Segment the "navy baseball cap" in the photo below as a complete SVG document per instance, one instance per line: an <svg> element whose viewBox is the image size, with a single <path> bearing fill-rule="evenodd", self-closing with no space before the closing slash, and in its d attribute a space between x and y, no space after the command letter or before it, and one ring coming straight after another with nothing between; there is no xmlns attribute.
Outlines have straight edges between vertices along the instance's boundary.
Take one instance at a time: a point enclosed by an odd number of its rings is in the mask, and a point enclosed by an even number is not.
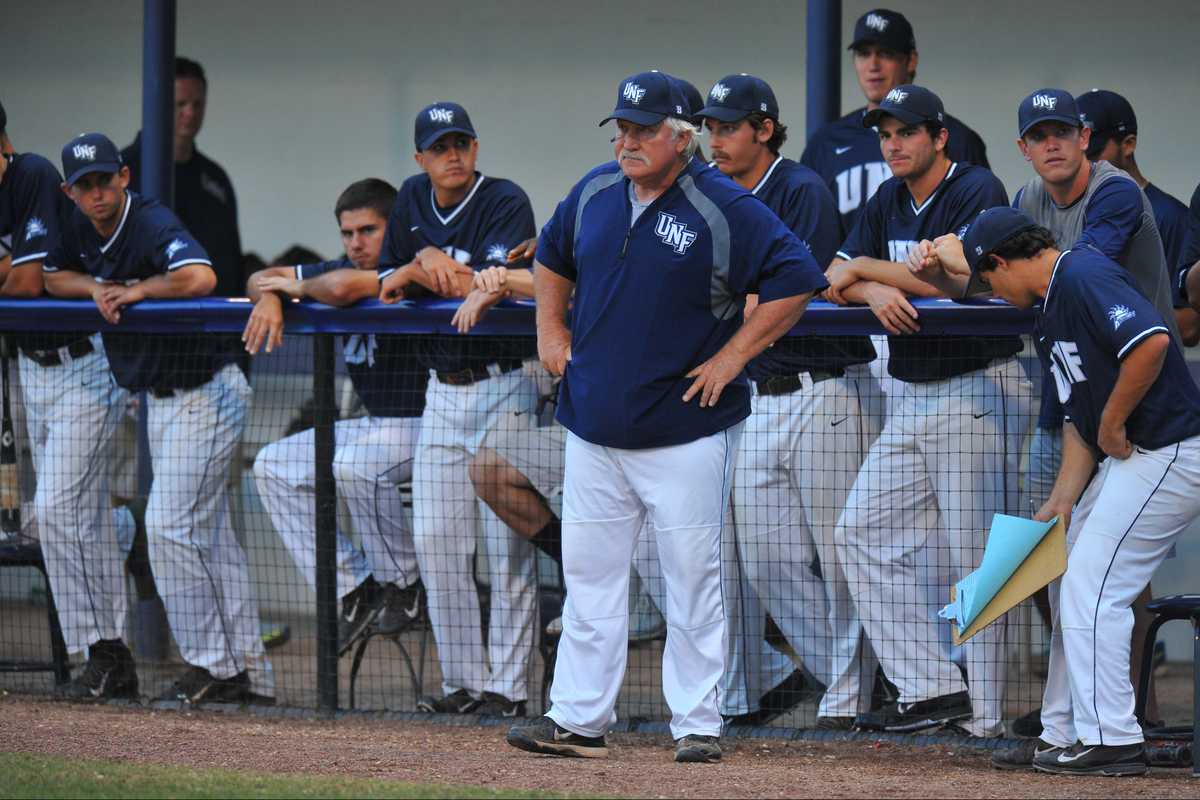
<svg viewBox="0 0 1200 800"><path fill-rule="evenodd" d="M477 137L467 112L461 105L451 102L437 102L426 107L416 116L414 140L417 150L422 151L428 148L442 136L448 133L463 133L477 139Z"/></svg>
<svg viewBox="0 0 1200 800"><path fill-rule="evenodd" d="M1023 137L1030 128L1043 121L1058 121L1077 127L1083 127L1073 95L1061 89L1045 88L1033 92L1021 101L1018 114L1019 122L1018 128L1019 137Z"/></svg>
<svg viewBox="0 0 1200 800"><path fill-rule="evenodd" d="M862 15L855 24L854 37L848 49L855 49L867 45L875 45L906 54L916 50L915 36L911 25L902 13L886 9L874 9Z"/></svg>
<svg viewBox="0 0 1200 800"><path fill-rule="evenodd" d="M971 224L962 238L964 256L971 269L971 275L963 297L971 296L989 291L979 276L978 271L986 256L1016 234L1039 227L1033 219L1018 209L1008 206L999 206L982 211Z"/></svg>
<svg viewBox="0 0 1200 800"><path fill-rule="evenodd" d="M617 92L617 103L612 113L599 122L601 126L614 119L623 119L638 125L646 126L658 124L669 116L689 121L693 114L678 80L658 71L649 71L633 75L620 82Z"/></svg>
<svg viewBox="0 0 1200 800"><path fill-rule="evenodd" d="M671 76L677 83L687 103L687 108L690 109L691 115L688 120L698 126L702 123L699 113L700 109L704 106L704 101L703 97L695 85L685 79L675 76Z"/></svg>
<svg viewBox="0 0 1200 800"><path fill-rule="evenodd" d="M99 133L84 133L74 138L62 148L62 159L63 173L66 177L66 185L71 186L86 174L97 172L112 174L118 172L122 165L120 151L109 138Z"/></svg>
<svg viewBox="0 0 1200 800"><path fill-rule="evenodd" d="M709 93L706 106L699 111L699 116L712 118L725 122L734 122L743 119L752 113L761 113L778 121L779 110L777 100L771 87L762 79L743 73L725 76L713 85Z"/></svg>
<svg viewBox="0 0 1200 800"><path fill-rule="evenodd" d="M863 127L876 127L883 116L890 115L910 126L924 122L932 122L945 126L945 115L943 103L937 95L926 88L906 83L890 90L878 107L866 113L863 118Z"/></svg>
<svg viewBox="0 0 1200 800"><path fill-rule="evenodd" d="M1138 129L1136 116L1131 105L1123 96L1109 90L1093 89L1074 98L1082 124L1092 130L1087 155L1094 159L1110 139L1123 139L1126 135L1136 134Z"/></svg>

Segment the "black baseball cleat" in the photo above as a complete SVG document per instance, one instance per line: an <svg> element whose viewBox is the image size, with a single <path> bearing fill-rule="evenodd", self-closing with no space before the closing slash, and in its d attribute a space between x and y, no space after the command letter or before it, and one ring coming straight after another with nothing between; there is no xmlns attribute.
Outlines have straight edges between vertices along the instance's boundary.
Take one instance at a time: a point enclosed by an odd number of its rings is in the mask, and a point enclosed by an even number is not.
<svg viewBox="0 0 1200 800"><path fill-rule="evenodd" d="M721 761L722 755L718 737L701 735L688 735L677 740L674 761L681 763L714 763Z"/></svg>
<svg viewBox="0 0 1200 800"><path fill-rule="evenodd" d="M460 689L448 695L438 698L431 696L425 696L419 699L416 706L418 711L426 713L463 714L476 712L483 704L483 700L474 697L466 689Z"/></svg>
<svg viewBox="0 0 1200 800"><path fill-rule="evenodd" d="M375 580L373 576L368 576L362 583L343 598L341 612L338 623L338 655L343 657L361 637L366 634L368 627L375 622L381 612L382 588Z"/></svg>
<svg viewBox="0 0 1200 800"><path fill-rule="evenodd" d="M529 752L568 757L603 758L609 756L605 737L586 737L569 731L561 727L552 719L547 716L542 716L534 720L512 726L506 737L506 742L513 747Z"/></svg>
<svg viewBox="0 0 1200 800"><path fill-rule="evenodd" d="M393 583L384 584L379 604L379 610L372 629L374 633L390 636L398 634L416 625L425 618L427 605L426 593L422 583L420 579L410 586L402 588Z"/></svg>
<svg viewBox="0 0 1200 800"><path fill-rule="evenodd" d="M59 695L65 699L78 700L137 699L138 695L138 681L132 655L126 645L119 639L99 641L89 647L89 657L81 673L59 689Z"/></svg>
<svg viewBox="0 0 1200 800"><path fill-rule="evenodd" d="M970 718L972 713L968 692L964 691L907 704L896 702L876 711L860 714L855 721L855 726L863 730L896 732L911 732L933 727L937 727L956 720Z"/></svg>
<svg viewBox="0 0 1200 800"><path fill-rule="evenodd" d="M849 731L854 730L855 724L855 717L851 716L817 716L815 728L818 730L833 731Z"/></svg>
<svg viewBox="0 0 1200 800"><path fill-rule="evenodd" d="M1040 739L1033 738L1019 741L1011 747L994 752L991 758L991 764L993 768L1001 770L1015 770L1032 769L1035 758L1043 754L1050 753L1056 754L1066 750L1067 748L1050 744Z"/></svg>
<svg viewBox="0 0 1200 800"><path fill-rule="evenodd" d="M732 726L756 726L763 725L791 710L802 703L818 699L823 695L826 687L817 679L802 668L795 670L785 679L762 696L757 710L725 718L725 724Z"/></svg>
<svg viewBox="0 0 1200 800"><path fill-rule="evenodd" d="M1033 769L1046 773L1068 775L1088 775L1112 777L1142 775L1149 770L1144 743L1112 746L1100 745L1088 745L1078 742L1068 749L1043 752L1033 758Z"/></svg>
<svg viewBox="0 0 1200 800"><path fill-rule="evenodd" d="M1014 720L1011 726L1014 736L1031 738L1041 736L1043 729L1040 718L1041 708L1039 707Z"/></svg>
<svg viewBox="0 0 1200 800"><path fill-rule="evenodd" d="M485 715L514 718L526 716L526 700L513 701L497 693L485 691L482 696L483 702L478 709L478 713Z"/></svg>
<svg viewBox="0 0 1200 800"><path fill-rule="evenodd" d="M190 705L199 705L203 703L227 703L242 704L255 700L260 697L252 694L248 675L245 670L227 679L217 679L206 669L192 665L176 682L158 697L159 701L180 702Z"/></svg>

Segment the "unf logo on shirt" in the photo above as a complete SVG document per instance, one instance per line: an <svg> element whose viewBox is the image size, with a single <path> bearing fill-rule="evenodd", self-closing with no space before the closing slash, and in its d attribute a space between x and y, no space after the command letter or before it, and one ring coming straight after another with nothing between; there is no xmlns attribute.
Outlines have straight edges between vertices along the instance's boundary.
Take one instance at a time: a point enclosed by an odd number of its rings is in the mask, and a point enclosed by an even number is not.
<svg viewBox="0 0 1200 800"><path fill-rule="evenodd" d="M508 257L509 248L505 244L497 243L489 246L486 252L485 260L490 261L495 261L506 262Z"/></svg>
<svg viewBox="0 0 1200 800"><path fill-rule="evenodd" d="M1060 342L1056 341L1050 349L1051 361L1051 372L1055 380L1057 393L1060 403L1066 404L1072 395L1072 384L1085 382L1087 380L1083 370L1082 360L1078 352L1078 348L1076 342Z"/></svg>
<svg viewBox="0 0 1200 800"><path fill-rule="evenodd" d="M176 238L171 241L167 246L165 251L167 259L171 259L178 252L186 247L187 245L182 239Z"/></svg>
<svg viewBox="0 0 1200 800"><path fill-rule="evenodd" d="M96 155L96 146L88 144L78 144L73 147L72 153L76 159L86 160L90 161L95 159Z"/></svg>
<svg viewBox="0 0 1200 800"><path fill-rule="evenodd" d="M1058 98L1050 95L1040 94L1035 94L1032 100L1032 105L1034 109L1043 109L1053 111L1056 107Z"/></svg>
<svg viewBox="0 0 1200 800"><path fill-rule="evenodd" d="M724 102L730 93L730 88L719 82L712 87L709 96L719 102Z"/></svg>
<svg viewBox="0 0 1200 800"><path fill-rule="evenodd" d="M624 99L636 105L640 103L646 92L647 91L635 83L629 82L624 85L622 95Z"/></svg>
<svg viewBox="0 0 1200 800"><path fill-rule="evenodd" d="M907 97L909 93L898 89L893 89L887 93L885 100L898 104L903 102Z"/></svg>
<svg viewBox="0 0 1200 800"><path fill-rule="evenodd" d="M443 124L452 124L454 113L452 109L438 108L434 108L429 110L429 116L432 122Z"/></svg>
<svg viewBox="0 0 1200 800"><path fill-rule="evenodd" d="M27 242L47 234L47 228L41 219L37 217L32 217L27 224L25 234L25 239Z"/></svg>
<svg viewBox="0 0 1200 800"><path fill-rule="evenodd" d="M684 254L697 237L697 233L688 228L685 223L677 222L674 215L663 212L659 212L655 230L656 235L666 244L674 249L677 254Z"/></svg>
<svg viewBox="0 0 1200 800"><path fill-rule="evenodd" d="M865 23L866 27L871 28L881 33L885 31L889 24L889 20L882 16L874 13L872 13L867 16Z"/></svg>
<svg viewBox="0 0 1200 800"><path fill-rule="evenodd" d="M1118 329L1122 324L1135 316L1135 312L1124 305L1117 304L1108 310L1108 318L1113 324L1114 330Z"/></svg>

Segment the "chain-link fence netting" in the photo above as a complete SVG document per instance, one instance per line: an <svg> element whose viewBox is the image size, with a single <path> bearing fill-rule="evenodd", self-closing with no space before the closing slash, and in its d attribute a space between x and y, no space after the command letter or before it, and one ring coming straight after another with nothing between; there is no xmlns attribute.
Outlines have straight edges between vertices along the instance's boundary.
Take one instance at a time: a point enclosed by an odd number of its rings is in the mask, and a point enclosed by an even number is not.
<svg viewBox="0 0 1200 800"><path fill-rule="evenodd" d="M388 333L314 333L315 327L290 329L282 347L249 360L232 325L204 325L205 303L192 303L197 333L179 334L179 320L160 333L11 332L6 337L15 460L16 493L2 493L5 526L0 553L0 651L6 688L49 692L92 660L108 664L106 695L305 707L337 707L519 715L541 713L554 672L564 604L561 528L566 430L554 421L557 384L538 362L527 309L505 333L424 335L383 324ZM849 730L853 726L898 729L897 710L937 716L974 735L997 735L1037 720L1051 634L1048 603L1038 593L960 647L939 614L954 583L979 566L995 513L1030 517L1046 498L1057 466L1059 431L1039 424L1040 373L1017 318L1007 336L921 336L921 374L888 371L884 338L846 338L846 351L866 354L855 363L754 379L722 536L722 601L730 648L718 695L722 714L734 724ZM634 550L628 584L611 587L628 598L626 672L616 711L622 719L666 719L661 664L671 622L671 587L658 558L659 532L648 522ZM1156 718L1189 717L1187 676L1164 685ZM321 501L336 498L334 527L322 522ZM915 340L891 343L892 360ZM317 600L325 580L332 603Z"/></svg>

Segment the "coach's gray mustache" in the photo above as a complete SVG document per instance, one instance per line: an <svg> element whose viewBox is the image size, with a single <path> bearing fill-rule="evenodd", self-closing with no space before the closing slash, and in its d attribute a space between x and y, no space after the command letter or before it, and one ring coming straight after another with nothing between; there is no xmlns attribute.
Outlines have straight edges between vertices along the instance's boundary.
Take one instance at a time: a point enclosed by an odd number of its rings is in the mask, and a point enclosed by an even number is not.
<svg viewBox="0 0 1200 800"><path fill-rule="evenodd" d="M650 164L648 158L640 154L622 150L619 157L619 160L634 160L639 161L645 165L649 166Z"/></svg>

